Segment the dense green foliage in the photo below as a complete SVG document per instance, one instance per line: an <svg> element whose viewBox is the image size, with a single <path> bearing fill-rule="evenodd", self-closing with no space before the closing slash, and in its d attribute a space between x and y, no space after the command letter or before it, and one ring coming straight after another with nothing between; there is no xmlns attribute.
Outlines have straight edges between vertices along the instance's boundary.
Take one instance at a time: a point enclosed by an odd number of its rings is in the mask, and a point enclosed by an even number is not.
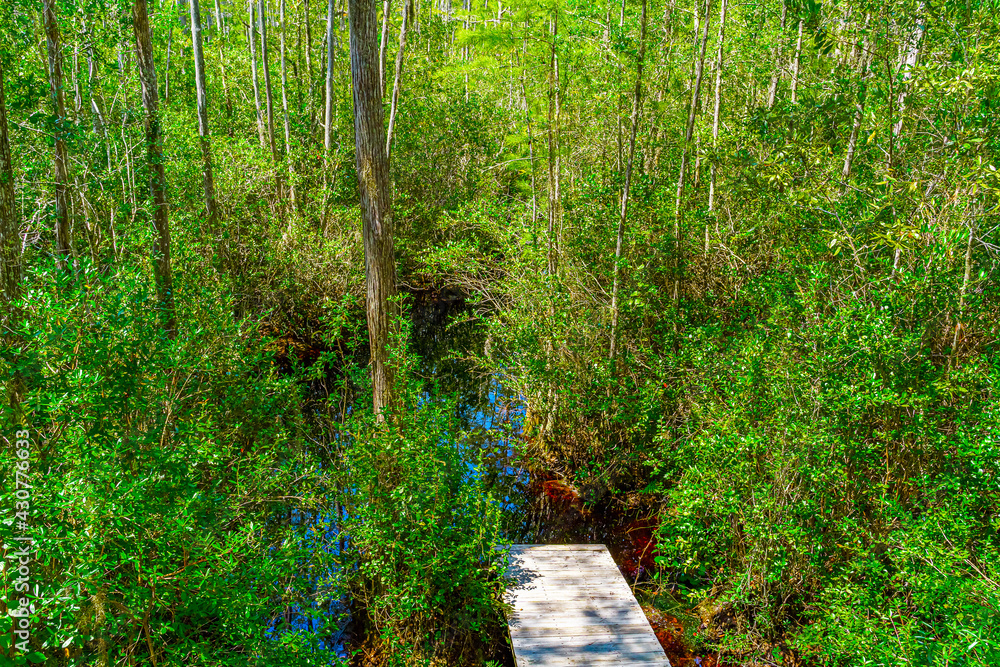
<svg viewBox="0 0 1000 667"><path fill-rule="evenodd" d="M997 277L1000 39L995 2L729 2L722 50L716 2L524 2L455 4L420 0L407 34L392 163L399 282L411 296L431 288L473 301L487 339L471 363L527 408L519 458L561 473L592 507L633 498L657 518L659 572L647 586L675 593L707 620L703 640L736 665L754 660L813 665L994 665L1000 663L1000 412L1000 282ZM360 628L355 664L482 664L502 627L495 551L510 510L456 400L442 395L457 360L434 360L435 378L420 377L418 329L394 357L407 374L403 411L382 425L369 412L361 239L345 9L334 1L331 148L323 150L326 5L287 0L288 147L283 144L278 2L266 0L276 156L258 127L244 4L223 1L224 31L202 0L213 170L220 216L205 215L187 3L149 2L164 130L178 336L160 330L151 264L141 102L129 5L118 0L65 0L57 5L67 114L57 119L49 94L46 44L37 5L16 0L0 4L0 46L13 158L22 281L15 301L2 301L2 541L17 536L14 431L31 432L33 580L41 589L27 658L0 635L0 664L333 665L348 606ZM73 260L66 271L55 263L53 145L56 134L68 142ZM628 161L643 6L647 17L635 151L620 258L615 251ZM386 60L388 109L400 20L400 2L392 3ZM685 137L704 34L707 54L690 142ZM722 54L718 138L712 138L718 52ZM617 330L612 332L615 265L619 270ZM9 567L3 603L17 606Z"/></svg>

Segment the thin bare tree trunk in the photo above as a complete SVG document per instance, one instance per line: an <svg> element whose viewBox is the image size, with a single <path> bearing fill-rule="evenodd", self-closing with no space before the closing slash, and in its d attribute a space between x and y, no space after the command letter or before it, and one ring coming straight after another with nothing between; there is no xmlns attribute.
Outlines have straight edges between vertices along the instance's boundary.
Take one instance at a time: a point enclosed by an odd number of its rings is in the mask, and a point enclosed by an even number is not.
<svg viewBox="0 0 1000 667"><path fill-rule="evenodd" d="M525 33L522 43L522 56L523 62L518 64L521 66L521 86L523 99L529 151L529 159L531 175L532 209L531 207L531 229L534 230L534 224L537 218L537 206L536 183L533 138L530 109L525 82L525 69L527 65L527 60L526 47L529 24L529 20L526 16L525 23Z"/></svg>
<svg viewBox="0 0 1000 667"><path fill-rule="evenodd" d="M674 323L675 345L680 313L680 296L679 292L681 261L681 202L689 156L704 70L704 66L710 22L711 0L706 1L704 25L699 54L696 65L695 80L692 91L692 97L687 121L676 195L674 229L675 253L675 260L673 288L673 298L675 306L675 319Z"/></svg>
<svg viewBox="0 0 1000 667"><path fill-rule="evenodd" d="M798 31L795 54L793 64L791 87L791 100L792 104L797 104L797 89L799 80L801 57L803 30L804 19L799 18Z"/></svg>
<svg viewBox="0 0 1000 667"><path fill-rule="evenodd" d="M379 74L383 92L383 97L386 86L385 63L389 30L389 20L391 9L391 0L384 0L383 5L383 9L379 55Z"/></svg>
<svg viewBox="0 0 1000 667"><path fill-rule="evenodd" d="M304 7L306 42L304 50L305 54L306 69L308 85L308 94L306 104L310 109L312 108L313 90L312 60L311 53L312 38L310 12L309 7L309 0L304 0Z"/></svg>
<svg viewBox="0 0 1000 667"><path fill-rule="evenodd" d="M68 187L69 176L68 169L68 158L65 135L69 129L66 116L63 83L61 41L56 15L55 0L45 0L43 7L43 17L48 55L48 70L51 96L55 118L54 157L55 183L55 230L57 263L60 268L64 268L72 250Z"/></svg>
<svg viewBox="0 0 1000 667"><path fill-rule="evenodd" d="M223 41L226 35L225 23L220 4L220 0L215 0L215 9L217 17L217 21L216 30L218 30L217 36L220 68L223 91L223 98L228 118L232 120L232 104L229 96L225 68L225 59L223 51ZM230 124L230 137L232 132L231 122Z"/></svg>
<svg viewBox="0 0 1000 667"><path fill-rule="evenodd" d="M783 55L783 43L785 35L786 22L787 18L787 1L783 0L781 17L780 22L780 37L778 46L774 49L774 69L770 83L768 94L767 106L769 109L773 107L776 101L777 89L781 74Z"/></svg>
<svg viewBox="0 0 1000 667"><path fill-rule="evenodd" d="M555 276L558 270L558 248L556 237L560 201L559 182L560 165L558 140L559 124L559 64L557 48L558 30L558 13L556 12L552 20L552 35L549 82L548 137L548 222L547 228L548 238L548 272L550 276Z"/></svg>
<svg viewBox="0 0 1000 667"><path fill-rule="evenodd" d="M82 108L82 95L80 82L79 65L79 43L75 43L73 54L73 77L74 99L74 117L79 116Z"/></svg>
<svg viewBox="0 0 1000 667"><path fill-rule="evenodd" d="M923 37L926 27L924 16L925 4L921 1L915 15L915 24L900 68L901 80L896 108L900 119L893 125L893 137L899 137L903 124L903 115L905 111L908 91L908 83L912 77L912 70L916 66Z"/></svg>
<svg viewBox="0 0 1000 667"><path fill-rule="evenodd" d="M280 60L281 86L285 155L287 163L291 202L293 209L297 208L297 202L293 162L290 139L290 127L287 97L286 46L286 0L279 0L280 42Z"/></svg>
<svg viewBox="0 0 1000 667"><path fill-rule="evenodd" d="M0 58L0 305L0 329L6 342L17 343L12 340L11 328L20 314L13 305L20 295L21 267L20 262L20 225L16 204L11 152L9 143L4 84L3 58ZM25 386L21 372L15 369L6 383L8 403L13 410L13 422L18 425L23 424L21 404Z"/></svg>
<svg viewBox="0 0 1000 667"><path fill-rule="evenodd" d="M360 190L365 258L367 320L370 340L374 411L381 421L397 407L395 370L389 357L389 346L399 330L399 314L393 246L393 220L389 181L389 164L385 149L385 132L381 82L378 78L378 0L350 0L350 46L353 89L357 170Z"/></svg>
<svg viewBox="0 0 1000 667"><path fill-rule="evenodd" d="M394 134L402 72L404 55L408 26L410 15L410 3L404 0L403 5L403 12L402 25L400 30L399 47L396 58L395 66L394 83L391 100L390 113L387 135L386 151L387 159L391 158L391 150Z"/></svg>
<svg viewBox="0 0 1000 667"><path fill-rule="evenodd" d="M558 48L554 52L555 110L555 173L553 199L555 205L553 219L556 224L555 237L555 273L558 273L561 250L562 230L562 201L561 197L562 151L561 119L562 99L560 64ZM553 23L553 38L555 47L557 40L557 29L558 11L556 19Z"/></svg>
<svg viewBox="0 0 1000 667"><path fill-rule="evenodd" d="M329 156L332 141L333 109L333 97L334 35L334 0L328 0L327 37L326 35L327 47L325 93L324 142L324 158L327 171L329 170Z"/></svg>
<svg viewBox="0 0 1000 667"><path fill-rule="evenodd" d="M850 176L864 114L864 109L866 92L865 90L869 59L868 48L868 38L864 39L859 65L859 89L855 105L855 111L852 128L842 171L842 194L847 192L848 180Z"/></svg>
<svg viewBox="0 0 1000 667"><path fill-rule="evenodd" d="M20 231L14 189L14 178L8 134L8 125L5 105L3 59L0 57L0 296L4 305L1 321L10 313L9 305L18 298L20 278Z"/></svg>
<svg viewBox="0 0 1000 667"><path fill-rule="evenodd" d="M251 62L251 71L255 105L257 117L258 133L261 147L267 147L267 142L258 80L256 56L256 31L254 26L255 22L255 13L254 0L248 0L249 24L247 28Z"/></svg>
<svg viewBox="0 0 1000 667"><path fill-rule="evenodd" d="M202 45L202 30L200 13L199 0L190 0L190 8L191 28L195 73L199 140L203 161L203 186L206 210L210 226L214 224L217 216L210 139L209 133L204 59Z"/></svg>
<svg viewBox="0 0 1000 667"><path fill-rule="evenodd" d="M962 320L964 316L966 296L971 276L972 264L972 249L975 232L975 215L969 221L968 237L964 263L964 271L963 282L960 291L959 310L954 332L949 361L949 366L953 368L959 341L959 336L964 327Z"/></svg>
<svg viewBox="0 0 1000 667"><path fill-rule="evenodd" d="M170 73L171 65L173 25L172 21L168 21L167 28L166 61L164 73L165 82L164 99L165 104L169 104L170 82Z"/></svg>
<svg viewBox="0 0 1000 667"><path fill-rule="evenodd" d="M225 26L224 19L219 0L214 0L215 14L215 24L213 27L213 31L216 37L219 38L223 37L225 33Z"/></svg>
<svg viewBox="0 0 1000 667"><path fill-rule="evenodd" d="M145 141L153 224L156 233L153 249L154 274L163 326L170 338L176 338L176 320L170 261L171 249L161 131L159 114L156 76L147 11L146 0L133 0L133 26L136 43L137 63L142 90L142 100L145 111Z"/></svg>
<svg viewBox="0 0 1000 667"><path fill-rule="evenodd" d="M102 135L106 137L106 123L104 113L104 101L99 89L99 81L96 76L96 69L93 57L92 49L88 48L87 56L88 64L88 86L90 90L90 98L91 112L93 117L95 133Z"/></svg>
<svg viewBox="0 0 1000 667"><path fill-rule="evenodd" d="M619 224L617 231L611 307L612 315L612 325L609 358L612 362L616 359L617 349L619 306L618 300L621 260L635 151L636 137L642 100L642 80L646 41L647 13L647 0L642 0L642 10L640 32L640 40L631 118L631 129L624 184L621 201Z"/></svg>
<svg viewBox="0 0 1000 667"><path fill-rule="evenodd" d="M710 176L708 206L708 211L713 213L714 209L718 159L715 153L718 148L718 138L720 126L721 96L723 80L723 54L727 8L727 0L722 0L720 10L720 22L716 63L716 73L712 136L713 142L713 154L710 169ZM708 244L707 223L706 225L706 253Z"/></svg>
<svg viewBox="0 0 1000 667"><path fill-rule="evenodd" d="M269 73L269 63L267 42L266 17L266 9L265 0L259 0L258 9L258 22L261 51L262 75L264 80L266 104L267 136L273 159L278 161L278 154L275 139L273 109L273 99L272 88Z"/></svg>

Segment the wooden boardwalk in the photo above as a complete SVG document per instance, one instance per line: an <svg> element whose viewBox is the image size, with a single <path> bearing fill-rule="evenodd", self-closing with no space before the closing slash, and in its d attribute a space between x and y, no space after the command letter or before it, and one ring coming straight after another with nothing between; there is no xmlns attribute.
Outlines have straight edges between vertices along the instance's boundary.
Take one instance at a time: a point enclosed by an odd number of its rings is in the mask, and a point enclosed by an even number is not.
<svg viewBox="0 0 1000 667"><path fill-rule="evenodd" d="M605 666L630 667L670 667L670 663L624 578L604 545L513 545L507 573L518 582L507 592L506 600L514 607L508 621L517 667Z"/></svg>

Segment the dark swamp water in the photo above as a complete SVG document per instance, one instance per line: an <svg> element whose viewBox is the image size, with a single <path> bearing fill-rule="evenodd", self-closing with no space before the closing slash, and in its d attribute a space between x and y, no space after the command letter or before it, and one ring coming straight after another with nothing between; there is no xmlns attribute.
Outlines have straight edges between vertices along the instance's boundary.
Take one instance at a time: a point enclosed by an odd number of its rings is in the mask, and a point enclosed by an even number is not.
<svg viewBox="0 0 1000 667"><path fill-rule="evenodd" d="M647 593L656 551L654 507L625 503L624 499L608 496L595 505L586 505L573 485L550 470L538 467L522 455L526 442L522 434L523 406L516 395L509 394L498 377L482 374L468 358L482 353L486 343L483 319L489 314L477 313L459 294L426 291L410 293L411 349L419 359L417 373L423 380L425 395L455 396L458 420L480 446L489 465L481 473L496 497L504 500L504 537L513 543L606 544L626 580L632 585L652 626L674 667L716 667L719 663L715 655L697 648L701 620L678 601L668 596L652 597ZM319 640L321 646L332 646L345 658L364 642L363 631L351 620L348 600L337 600L322 611L340 619L339 630L332 633L327 629ZM371 399L349 381L347 391L335 398L330 387L345 384L334 368L323 377L310 381L309 394L317 406L336 404L349 413L353 402ZM287 371L295 364L311 365L330 349L309 341L286 339L277 356L277 363ZM319 625L295 605L277 613L270 633L278 640L283 628L314 633ZM496 664L514 667L514 659L506 636L497 637L486 656ZM346 353L363 365L369 350L361 347Z"/></svg>

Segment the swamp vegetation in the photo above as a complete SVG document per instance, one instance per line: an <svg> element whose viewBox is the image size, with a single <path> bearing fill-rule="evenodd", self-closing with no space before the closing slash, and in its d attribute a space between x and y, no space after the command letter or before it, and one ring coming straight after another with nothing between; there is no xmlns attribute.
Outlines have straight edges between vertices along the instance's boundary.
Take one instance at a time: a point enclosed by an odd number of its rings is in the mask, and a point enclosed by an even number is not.
<svg viewBox="0 0 1000 667"><path fill-rule="evenodd" d="M676 665L965 666L1000 665L1000 208L1000 5L994 0L382 0L3 0L0 4L0 496L3 560L0 665L300 666L511 665L502 600L504 543L607 542ZM16 558L23 536L33 540L25 576ZM30 606L30 639L9 613Z"/></svg>

